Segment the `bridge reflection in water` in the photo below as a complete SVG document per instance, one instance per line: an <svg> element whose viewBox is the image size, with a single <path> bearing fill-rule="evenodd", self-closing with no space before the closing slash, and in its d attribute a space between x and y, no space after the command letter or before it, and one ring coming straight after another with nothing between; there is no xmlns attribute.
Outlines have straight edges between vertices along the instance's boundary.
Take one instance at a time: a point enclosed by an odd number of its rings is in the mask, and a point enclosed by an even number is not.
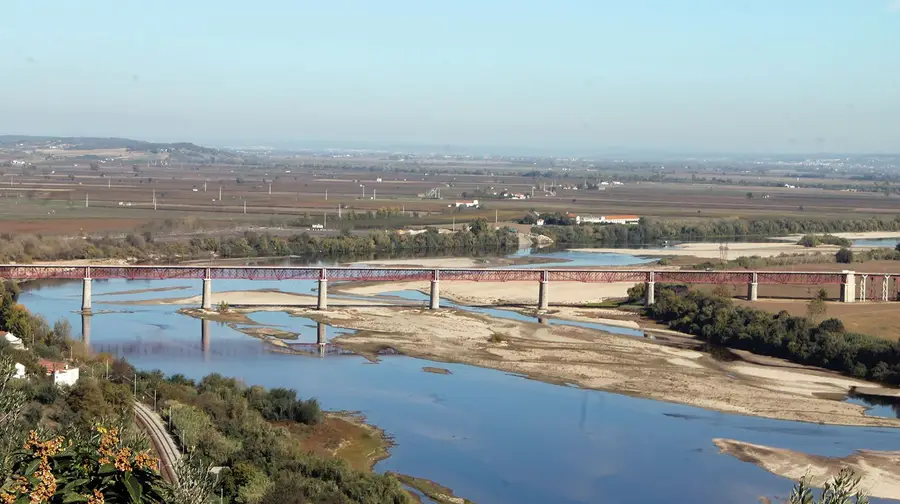
<svg viewBox="0 0 900 504"><path fill-rule="evenodd" d="M82 342L89 351L126 357L131 356L155 356L188 357L201 354L206 362L213 356L228 357L245 357L253 351L254 347L250 337L241 344L224 344L213 351L211 342L210 321L206 319L200 319L200 348L174 340L162 341L148 341L140 339L127 341L106 341L95 344L91 343L91 329L92 315L88 313L81 313ZM295 342L285 341L286 347L275 346L264 342L255 347L257 354L268 352L317 356L341 356L356 355L354 352L328 342L327 337L327 325L316 321L317 327L317 342Z"/></svg>

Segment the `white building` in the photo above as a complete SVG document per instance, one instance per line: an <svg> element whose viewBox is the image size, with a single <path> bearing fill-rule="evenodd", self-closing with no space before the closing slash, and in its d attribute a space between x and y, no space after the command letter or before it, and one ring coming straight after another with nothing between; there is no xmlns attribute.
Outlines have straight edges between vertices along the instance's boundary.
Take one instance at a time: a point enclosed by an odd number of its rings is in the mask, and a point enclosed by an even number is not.
<svg viewBox="0 0 900 504"><path fill-rule="evenodd" d="M479 203L480 202L477 199L473 200L468 200L456 201L455 204L455 208L465 207L468 208L478 207Z"/></svg>
<svg viewBox="0 0 900 504"><path fill-rule="evenodd" d="M64 370L58 370L54 372L54 383L58 386L74 386L78 381L80 372L79 368L69 368Z"/></svg>
<svg viewBox="0 0 900 504"><path fill-rule="evenodd" d="M14 365L15 371L13 378L19 379L23 379L25 376L25 367L23 364L19 363L15 363Z"/></svg>
<svg viewBox="0 0 900 504"><path fill-rule="evenodd" d="M0 334L11 347L18 350L21 350L25 348L23 341L12 333L4 331L0 331Z"/></svg>
<svg viewBox="0 0 900 504"><path fill-rule="evenodd" d="M608 224L638 224L640 220L640 216L636 215L610 215L606 216L576 216L575 219L577 224L589 223Z"/></svg>
<svg viewBox="0 0 900 504"><path fill-rule="evenodd" d="M48 376L53 375L54 383L59 386L72 386L78 381L80 373L79 368L71 368L65 363L49 361L50 360L40 359L39 364L45 369Z"/></svg>

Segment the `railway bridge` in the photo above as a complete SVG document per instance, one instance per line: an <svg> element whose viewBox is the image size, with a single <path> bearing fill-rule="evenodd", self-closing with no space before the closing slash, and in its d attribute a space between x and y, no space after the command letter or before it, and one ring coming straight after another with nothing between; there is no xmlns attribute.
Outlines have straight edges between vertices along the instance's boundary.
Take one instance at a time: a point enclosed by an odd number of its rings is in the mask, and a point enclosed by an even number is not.
<svg viewBox="0 0 900 504"><path fill-rule="evenodd" d="M654 304L654 288L656 283L713 284L731 285L742 284L747 285L747 298L752 301L757 300L759 284L820 286L840 285L840 301L849 303L879 297L885 302L891 299L891 293L900 288L900 273L859 273L847 270L839 272L765 271L737 270L731 271L588 269L436 268L289 267L281 266L208 266L157 265L102 266L40 265L0 265L0 279L70 279L83 281L82 312L91 313L91 283L95 279L193 279L202 280L202 309L211 309L212 280L305 280L318 282L317 309L328 309L328 281L430 281L430 308L440 308L440 283L459 281L492 282L530 282L538 284L538 309L547 309L550 301L550 285L555 282L613 283L644 283L646 287L646 304Z"/></svg>

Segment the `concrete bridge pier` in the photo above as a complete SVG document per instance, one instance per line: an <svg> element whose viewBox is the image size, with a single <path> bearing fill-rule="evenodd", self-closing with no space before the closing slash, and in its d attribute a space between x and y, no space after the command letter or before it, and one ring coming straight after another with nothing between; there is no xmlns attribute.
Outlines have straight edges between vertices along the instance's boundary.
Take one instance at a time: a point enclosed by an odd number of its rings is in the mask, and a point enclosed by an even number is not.
<svg viewBox="0 0 900 504"><path fill-rule="evenodd" d="M654 272L650 271L649 274L648 280L645 284L645 306L650 306L655 304L655 277Z"/></svg>
<svg viewBox="0 0 900 504"><path fill-rule="evenodd" d="M758 277L757 273L752 273L752 279L748 286L748 295L747 297L749 301L758 301Z"/></svg>
<svg viewBox="0 0 900 504"><path fill-rule="evenodd" d="M318 293L317 310L326 310L328 302L327 301L327 270L322 269L320 273L320 278L318 281Z"/></svg>
<svg viewBox="0 0 900 504"><path fill-rule="evenodd" d="M91 313L91 306L92 279L86 276L83 280L83 287L82 312L85 313Z"/></svg>
<svg viewBox="0 0 900 504"><path fill-rule="evenodd" d="M856 293L856 287L855 272L853 271L843 270L844 277L840 291L840 302L851 303L855 301Z"/></svg>
<svg viewBox="0 0 900 504"><path fill-rule="evenodd" d="M90 350L91 328L91 320L92 314L83 312L81 316L82 332L82 342L86 350Z"/></svg>
<svg viewBox="0 0 900 504"><path fill-rule="evenodd" d="M440 293L439 274L438 270L434 270L433 277L431 281L430 300L430 309L435 310L440 309Z"/></svg>
<svg viewBox="0 0 900 504"><path fill-rule="evenodd" d="M549 307L549 294L548 290L549 286L549 275L547 271L543 271L541 274L541 279L539 283L538 310L547 310Z"/></svg>
<svg viewBox="0 0 900 504"><path fill-rule="evenodd" d="M201 306L202 310L210 310L212 307L212 296L211 271L207 269L203 283Z"/></svg>

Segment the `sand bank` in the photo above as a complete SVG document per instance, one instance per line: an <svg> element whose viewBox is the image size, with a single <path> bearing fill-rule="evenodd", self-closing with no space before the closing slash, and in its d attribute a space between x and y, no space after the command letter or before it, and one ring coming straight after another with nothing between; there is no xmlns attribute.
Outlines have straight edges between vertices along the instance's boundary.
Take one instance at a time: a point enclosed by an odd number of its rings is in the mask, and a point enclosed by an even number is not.
<svg viewBox="0 0 900 504"><path fill-rule="evenodd" d="M578 252L616 253L647 257L688 256L709 259L720 259L720 243L692 243L674 247L654 249L625 249L603 248L587 248L571 249ZM821 246L813 248L804 247L799 245L782 243L728 243L728 259L749 256L772 257L784 254L814 254L818 252L834 254L840 248L835 246Z"/></svg>
<svg viewBox="0 0 900 504"><path fill-rule="evenodd" d="M892 231L876 231L872 232L849 232L827 233L838 237L850 240L871 239L883 239L900 238L900 232ZM795 234L782 237L774 237L773 240L785 241L795 243L800 240L803 236L802 234ZM827 234L825 233L814 233L817 234Z"/></svg>
<svg viewBox="0 0 900 504"><path fill-rule="evenodd" d="M260 290L256 291L232 291L212 292L211 303L214 307L223 302L231 306L316 306L318 296L267 290ZM173 298L127 302L121 302L121 304L151 304L174 305L200 305L202 301L202 295L183 298ZM348 305L361 304L359 300L342 299L337 297L329 297L328 301L330 305ZM364 304L379 305L384 303L374 300L365 302Z"/></svg>
<svg viewBox="0 0 900 504"><path fill-rule="evenodd" d="M771 374L766 366L740 362L732 363L715 361L705 353L666 346L639 338L619 336L584 328L500 319L449 309L434 311L408 307L335 307L325 311L296 308L288 312L359 332L334 340L344 347L364 353L388 346L411 356L445 362L459 362L526 375L552 382L574 383L581 386L696 406L708 409L780 419L852 425L900 426L900 421L866 416L862 406L823 398L845 395L852 384L865 383L822 372L813 372L803 369L786 369Z"/></svg>
<svg viewBox="0 0 900 504"><path fill-rule="evenodd" d="M457 303L471 305L538 305L539 282L490 282L446 281L440 283L440 295ZM611 298L625 297L629 288L633 286L633 282L608 284L576 282L552 282L547 286L551 305L581 304L601 301ZM415 290L430 294L430 282L399 282L353 283L334 286L334 290L346 294L366 296L380 295L389 292L405 290Z"/></svg>
<svg viewBox="0 0 900 504"><path fill-rule="evenodd" d="M852 469L861 479L859 487L872 497L896 499L900 498L900 452L885 452L862 450L843 458L836 458L811 455L799 452L725 439L712 440L722 451L746 462L752 462L772 473L795 480L808 476L812 485L821 487L822 483L834 476L844 467Z"/></svg>

